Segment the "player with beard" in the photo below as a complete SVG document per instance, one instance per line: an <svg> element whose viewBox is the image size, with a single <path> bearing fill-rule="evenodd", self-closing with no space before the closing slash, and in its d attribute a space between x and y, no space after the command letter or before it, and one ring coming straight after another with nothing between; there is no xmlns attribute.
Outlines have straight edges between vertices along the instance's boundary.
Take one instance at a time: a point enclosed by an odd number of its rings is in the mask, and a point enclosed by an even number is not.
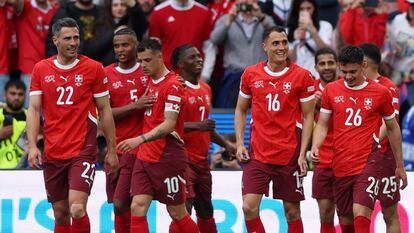
<svg viewBox="0 0 414 233"><path fill-rule="evenodd" d="M333 149L332 145L333 141L333 130L331 126L329 129L328 134L323 144L319 150L319 161L317 161L313 174L312 183L312 197L316 199L318 203L321 227L320 230L321 233L335 233L334 220L335 207L333 197L333 176L332 165ZM332 82L337 80L337 57L335 52L329 48L322 48L315 53L315 68L321 78L315 81L315 97L316 101L315 116L315 121L318 121L319 117L319 111L322 98L322 92L328 83ZM330 126L333 124L330 121Z"/></svg>
<svg viewBox="0 0 414 233"><path fill-rule="evenodd" d="M100 117L100 121L107 143L107 153L105 159L105 169L110 173L116 172L118 165L118 158L116 154L115 129L106 86L108 81L101 64L85 56L78 55L79 39L79 28L74 20L70 18L62 18L52 25L52 30L54 35L53 40L58 51L56 56L41 61L34 66L30 90L30 100L27 121L28 149L28 157L30 166L43 169L46 190L48 201L51 202L55 219L54 233L90 233L90 223L87 211L87 201L93 184L95 172L95 164L97 160L97 111ZM43 157L36 144L40 125L40 115L43 111L45 124L44 128L45 148Z"/></svg>
<svg viewBox="0 0 414 233"><path fill-rule="evenodd" d="M185 44L174 49L171 58L171 62L173 69L178 69L181 76L185 81L187 102L183 109L184 119L184 128L185 132L184 137L185 147L188 155L187 182L187 186L188 190L186 204L188 213L191 213L193 206L197 215L197 223L201 233L213 233L217 232L216 225L213 217L212 192L212 178L208 158L208 152L210 145L210 140L224 147L231 154L235 154L235 148L220 136L215 129L215 121L208 118L210 112L212 95L210 87L204 82L199 80L203 66L203 60L200 53L197 48L189 44ZM170 227L170 233L177 233L181 232L173 221Z"/></svg>
<svg viewBox="0 0 414 233"><path fill-rule="evenodd" d="M370 233L371 218L378 192L378 185L382 174L383 158L380 150L379 141L377 137L382 121L386 123L387 133L396 162L395 177L396 186L404 189L407 185L407 177L402 159L401 138L401 132L395 117L394 108L392 104L392 97L387 88L365 77L363 71L367 64L362 50L355 46L349 46L342 49L338 57L339 68L344 78L330 83L325 88L323 92L319 118L314 132L311 153L312 160L318 161L321 147L328 133L330 117L333 119L333 133L335 139L333 143L334 155L332 161L332 168L334 173L333 192L341 229L345 233L351 232Z"/></svg>
<svg viewBox="0 0 414 233"><path fill-rule="evenodd" d="M401 232L401 228L398 213L398 204L400 197L399 187L396 182L395 171L396 167L396 163L392 149L388 138L386 135L386 126L384 122L381 127L379 139L381 139L381 151L384 155L382 168L382 175L380 180L378 198L381 204L382 211L387 228L387 233ZM373 44L368 43L359 45L364 53L365 60L367 61L367 66L364 70L364 73L368 79L370 79L387 88L393 97L392 102L394 107L397 120L398 122L400 105L399 104L400 95L398 87L388 78L380 75L378 71L381 61L381 53L379 47Z"/></svg>
<svg viewBox="0 0 414 233"><path fill-rule="evenodd" d="M304 232L300 211L300 201L304 200L303 179L307 172L306 151L311 137L314 118L314 81L310 72L289 61L287 57L289 48L287 35L283 27L276 26L265 30L262 45L269 60L247 67L242 76L239 96L235 113L235 123L237 146L237 156L244 164L242 181L243 209L248 233L263 233L265 230L259 215L260 205L263 195L268 193L270 180L273 184L273 198L283 200L284 210L287 220L289 232L300 233ZM244 144L244 134L247 112L250 105L252 114L251 130L250 151L248 152ZM298 123L296 119L301 114L303 119L303 124Z"/></svg>
<svg viewBox="0 0 414 233"><path fill-rule="evenodd" d="M7 81L4 92L4 98L7 104L2 108L0 110L0 169L12 169L16 167L24 153L24 149L19 146L17 142L23 135L26 128L26 111L23 107L25 100L25 95L26 87L21 80L12 80Z"/></svg>
<svg viewBox="0 0 414 233"><path fill-rule="evenodd" d="M142 131L144 109L151 106L155 99L154 97L144 96L148 79L143 72L142 68L138 62L136 53L138 45L137 37L134 31L128 28L124 28L115 32L113 40L114 51L119 61L104 68L108 80L111 106L116 128L116 141L120 142L126 139L140 135ZM127 153L117 152L120 164L117 173L107 174L106 181L106 186L108 202L114 204L115 224L115 233L129 233L131 217L130 210L131 197L130 196L130 187L132 171L136 156L137 150L134 150Z"/></svg>

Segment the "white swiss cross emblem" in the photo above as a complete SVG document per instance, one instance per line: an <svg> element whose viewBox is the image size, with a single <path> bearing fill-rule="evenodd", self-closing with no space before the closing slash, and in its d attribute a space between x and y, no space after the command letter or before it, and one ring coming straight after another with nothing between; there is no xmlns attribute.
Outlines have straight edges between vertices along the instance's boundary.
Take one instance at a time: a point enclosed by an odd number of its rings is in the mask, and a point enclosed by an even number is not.
<svg viewBox="0 0 414 233"><path fill-rule="evenodd" d="M196 103L195 102L195 97L193 96L191 97L189 97L189 102L192 104Z"/></svg>
<svg viewBox="0 0 414 233"><path fill-rule="evenodd" d="M148 79L146 76L143 76L139 79L141 79L142 84L146 84Z"/></svg>
<svg viewBox="0 0 414 233"><path fill-rule="evenodd" d="M364 108L368 110L371 109L373 103L372 98L365 98L364 101Z"/></svg>
<svg viewBox="0 0 414 233"><path fill-rule="evenodd" d="M75 75L75 85L77 86L81 86L83 81L83 75Z"/></svg>
<svg viewBox="0 0 414 233"><path fill-rule="evenodd" d="M283 92L286 94L290 93L291 87L291 82L284 82L283 85Z"/></svg>

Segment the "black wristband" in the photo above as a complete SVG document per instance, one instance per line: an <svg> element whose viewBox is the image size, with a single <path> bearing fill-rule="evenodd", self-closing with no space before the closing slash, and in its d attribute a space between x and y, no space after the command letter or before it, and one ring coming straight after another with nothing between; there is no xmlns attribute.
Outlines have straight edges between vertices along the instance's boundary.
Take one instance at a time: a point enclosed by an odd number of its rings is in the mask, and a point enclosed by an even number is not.
<svg viewBox="0 0 414 233"><path fill-rule="evenodd" d="M140 136L143 141L143 142L147 142L147 139L146 138L143 134L141 135Z"/></svg>

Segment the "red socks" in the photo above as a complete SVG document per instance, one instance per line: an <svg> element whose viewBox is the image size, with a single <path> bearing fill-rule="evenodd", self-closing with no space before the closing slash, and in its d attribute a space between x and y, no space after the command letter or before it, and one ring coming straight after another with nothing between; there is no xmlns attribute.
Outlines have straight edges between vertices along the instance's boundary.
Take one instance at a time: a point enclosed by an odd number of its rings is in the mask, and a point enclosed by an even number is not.
<svg viewBox="0 0 414 233"><path fill-rule="evenodd" d="M199 229L197 225L191 218L189 214L185 214L187 215L182 219L174 222L178 225L178 226L181 232L184 233L199 233Z"/></svg>
<svg viewBox="0 0 414 233"><path fill-rule="evenodd" d="M342 233L355 233L354 225L352 225L340 224L341 229Z"/></svg>
<svg viewBox="0 0 414 233"><path fill-rule="evenodd" d="M320 232L323 233L334 233L336 232L335 227L333 223L333 222L329 223L322 223L321 226Z"/></svg>
<svg viewBox="0 0 414 233"><path fill-rule="evenodd" d="M370 231L370 223L371 223L370 219L369 219L364 216L356 216L354 219L355 233L369 233Z"/></svg>
<svg viewBox="0 0 414 233"><path fill-rule="evenodd" d="M206 219L204 219L198 218L197 221L198 226L200 231L200 233L217 233L217 231L215 221L213 217L210 218Z"/></svg>
<svg viewBox="0 0 414 233"><path fill-rule="evenodd" d="M79 218L72 218L72 222L71 233L90 233L90 224L88 215L85 212L85 214L83 217Z"/></svg>
<svg viewBox="0 0 414 233"><path fill-rule="evenodd" d="M115 215L115 233L129 233L130 231L131 213L130 211L129 211L122 215Z"/></svg>
<svg viewBox="0 0 414 233"><path fill-rule="evenodd" d="M60 225L56 223L55 222L54 233L71 233L71 224Z"/></svg>
<svg viewBox="0 0 414 233"><path fill-rule="evenodd" d="M249 233L265 233L265 230L260 218L261 217L257 217L257 218L249 220L245 220L247 231Z"/></svg>
<svg viewBox="0 0 414 233"><path fill-rule="evenodd" d="M146 216L132 216L131 218L130 233L149 233L149 229L147 220Z"/></svg>
<svg viewBox="0 0 414 233"><path fill-rule="evenodd" d="M176 222L175 221L171 221L169 229L169 233L181 233L181 232Z"/></svg>
<svg viewBox="0 0 414 233"><path fill-rule="evenodd" d="M288 233L302 233L304 232L302 220L300 218L299 220L294 221L290 221L286 222L288 223Z"/></svg>

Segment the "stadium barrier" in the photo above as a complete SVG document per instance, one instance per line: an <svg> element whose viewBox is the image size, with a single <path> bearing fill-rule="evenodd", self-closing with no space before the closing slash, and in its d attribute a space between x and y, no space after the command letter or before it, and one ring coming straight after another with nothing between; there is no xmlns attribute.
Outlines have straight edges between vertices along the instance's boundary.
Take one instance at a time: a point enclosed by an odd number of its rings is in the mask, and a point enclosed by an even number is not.
<svg viewBox="0 0 414 233"><path fill-rule="evenodd" d="M42 171L11 171L1 170L0 175L0 233L35 233L52 232L54 224L51 206L47 201L43 180ZM218 230L221 233L242 233L246 232L243 219L241 193L241 171L213 171L213 202ZM112 205L106 203L105 178L103 171L97 171L94 184L88 206L88 213L91 220L91 233L109 233L114 232L113 223ZM264 197L261 207L261 217L267 232L287 232L287 224L283 212L283 204L279 201ZM312 173L310 172L304 181L306 200L302 202L302 217L306 233L315 233L319 232L318 208L315 200L311 198L311 181ZM414 195L410 194L413 190L412 186L408 186L408 190L402 191L402 200L399 207L403 233L413 232L414 227L414 213L410 207L414 206ZM148 215L148 219L151 232L167 233L170 220L164 205L154 201L151 205ZM385 232L385 226L378 202L373 214L371 232ZM414 180L414 173L410 172L408 177L409 181Z"/></svg>

